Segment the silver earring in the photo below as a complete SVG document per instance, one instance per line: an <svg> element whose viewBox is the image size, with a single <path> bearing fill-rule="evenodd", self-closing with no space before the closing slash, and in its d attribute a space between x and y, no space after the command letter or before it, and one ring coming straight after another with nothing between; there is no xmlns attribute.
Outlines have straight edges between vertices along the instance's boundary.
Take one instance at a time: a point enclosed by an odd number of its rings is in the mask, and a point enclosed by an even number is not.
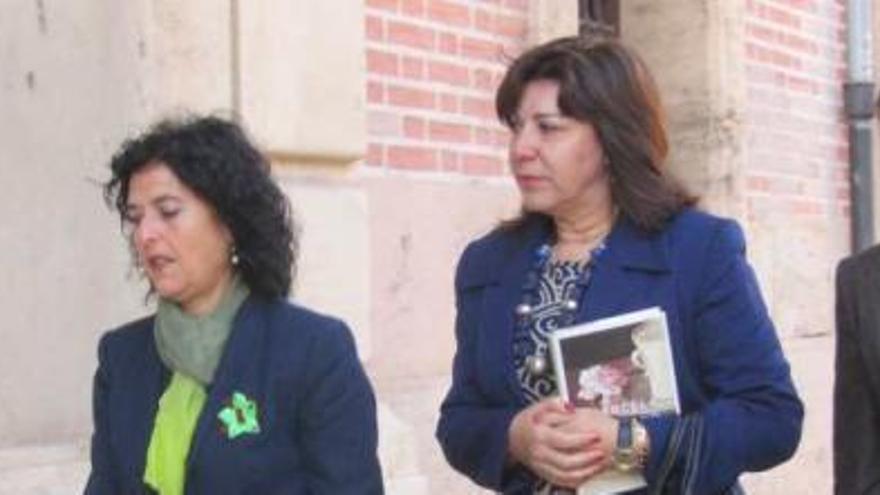
<svg viewBox="0 0 880 495"><path fill-rule="evenodd" d="M240 259L235 246L233 245L231 249L230 261L233 266L238 266L240 262Z"/></svg>

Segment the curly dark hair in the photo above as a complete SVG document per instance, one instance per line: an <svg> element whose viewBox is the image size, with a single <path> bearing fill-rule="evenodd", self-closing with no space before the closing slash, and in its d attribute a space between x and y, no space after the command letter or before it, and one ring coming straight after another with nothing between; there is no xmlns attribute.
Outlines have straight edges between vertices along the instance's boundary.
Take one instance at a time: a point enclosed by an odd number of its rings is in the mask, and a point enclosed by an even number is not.
<svg viewBox="0 0 880 495"><path fill-rule="evenodd" d="M214 208L220 219L231 232L239 259L238 270L244 281L253 293L268 298L288 296L294 274L297 244L290 204L281 190L271 177L269 162L250 141L240 126L224 119L209 116L160 121L141 135L125 141L112 159L110 165L112 176L103 186L105 202L119 213L121 224L125 227L130 181L133 175L150 163L160 162L168 166L178 179Z"/></svg>
<svg viewBox="0 0 880 495"><path fill-rule="evenodd" d="M668 150L668 145L659 93L647 67L634 51L612 39L568 37L554 40L530 49L515 59L507 71L496 94L496 111L500 120L511 129L515 125L520 101L527 85L535 80L552 80L559 84L558 107L564 115L593 125L609 163L612 199L623 214L640 227L649 231L659 231L670 218L687 206L693 205L697 199L665 171L664 164Z"/></svg>

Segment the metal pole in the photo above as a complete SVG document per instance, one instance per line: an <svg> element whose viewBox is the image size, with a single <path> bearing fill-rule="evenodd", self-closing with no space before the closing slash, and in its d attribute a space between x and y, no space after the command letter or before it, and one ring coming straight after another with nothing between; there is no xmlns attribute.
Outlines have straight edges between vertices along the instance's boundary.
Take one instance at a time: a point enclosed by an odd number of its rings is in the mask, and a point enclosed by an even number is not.
<svg viewBox="0 0 880 495"><path fill-rule="evenodd" d="M872 139L874 108L874 94L871 27L872 19L871 0L848 0L847 5L848 26L847 37L847 50L848 76L844 88L846 114L849 120L849 153L851 182L852 242L854 251L859 252L874 244L873 182L872 175Z"/></svg>

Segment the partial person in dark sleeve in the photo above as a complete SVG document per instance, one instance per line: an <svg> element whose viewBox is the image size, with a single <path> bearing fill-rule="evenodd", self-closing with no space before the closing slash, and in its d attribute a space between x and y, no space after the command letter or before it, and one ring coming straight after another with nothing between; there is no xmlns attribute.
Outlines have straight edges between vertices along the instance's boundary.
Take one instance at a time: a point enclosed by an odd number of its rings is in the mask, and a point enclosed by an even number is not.
<svg viewBox="0 0 880 495"><path fill-rule="evenodd" d="M880 246L876 246L859 254L846 258L839 263L836 274L836 353L834 395L834 494L839 495L880 495Z"/></svg>

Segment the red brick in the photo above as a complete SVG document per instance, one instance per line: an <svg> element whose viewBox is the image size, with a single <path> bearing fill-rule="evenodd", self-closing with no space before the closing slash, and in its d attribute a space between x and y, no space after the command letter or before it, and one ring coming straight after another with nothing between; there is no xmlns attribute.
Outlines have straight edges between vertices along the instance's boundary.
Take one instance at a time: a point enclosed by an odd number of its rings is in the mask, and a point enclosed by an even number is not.
<svg viewBox="0 0 880 495"><path fill-rule="evenodd" d="M503 148L509 147L511 135L510 131L505 129L506 130L496 130L494 133L494 142L495 146Z"/></svg>
<svg viewBox="0 0 880 495"><path fill-rule="evenodd" d="M440 107L442 111L450 113L459 113L459 100L458 96L450 94L442 94L440 101Z"/></svg>
<svg viewBox="0 0 880 495"><path fill-rule="evenodd" d="M368 49L366 54L367 62L367 68L368 72L376 74L394 75L398 75L398 59L397 55L390 53L372 49Z"/></svg>
<svg viewBox="0 0 880 495"><path fill-rule="evenodd" d="M424 119L417 117L408 116L404 118L403 126L404 132L404 136L408 138L421 140L425 138L425 131L426 127Z"/></svg>
<svg viewBox="0 0 880 495"><path fill-rule="evenodd" d="M472 75L473 87L477 89L483 90L494 93L499 83L499 75L487 69L478 68L473 70Z"/></svg>
<svg viewBox="0 0 880 495"><path fill-rule="evenodd" d="M451 85L468 86L470 82L469 74L470 70L465 66L444 62L439 62L435 61L428 64L428 78L433 81L443 82Z"/></svg>
<svg viewBox="0 0 880 495"><path fill-rule="evenodd" d="M482 176L501 175L503 168L503 164L501 159L495 156L470 153L463 153L461 157L461 168L463 172L469 175L478 175Z"/></svg>
<svg viewBox="0 0 880 495"><path fill-rule="evenodd" d="M495 144L494 137L494 133L489 129L481 127L475 127L474 130L474 142L481 145L494 146Z"/></svg>
<svg viewBox="0 0 880 495"><path fill-rule="evenodd" d="M774 44L778 43L780 38L783 34L779 30L752 23L747 23L747 35L751 38L763 41L769 44Z"/></svg>
<svg viewBox="0 0 880 495"><path fill-rule="evenodd" d="M496 25L495 15L483 9L475 9L474 16L474 26L477 30L487 32L494 32Z"/></svg>
<svg viewBox="0 0 880 495"><path fill-rule="evenodd" d="M446 25L453 25L461 27L470 27L470 9L462 5L444 0L429 0L428 7L428 17L433 20Z"/></svg>
<svg viewBox="0 0 880 495"><path fill-rule="evenodd" d="M365 16L365 32L367 40L380 41L384 41L384 21L380 17L369 15Z"/></svg>
<svg viewBox="0 0 880 495"><path fill-rule="evenodd" d="M387 27L387 38L390 42L408 47L431 51L434 47L434 30L402 22L394 21L389 21Z"/></svg>
<svg viewBox="0 0 880 495"><path fill-rule="evenodd" d="M816 43L803 37L792 34L786 34L780 38L783 44L783 45L797 51L814 55L820 52Z"/></svg>
<svg viewBox="0 0 880 495"><path fill-rule="evenodd" d="M811 94L817 94L819 91L819 85L816 81L793 75L786 75L786 86L793 91Z"/></svg>
<svg viewBox="0 0 880 495"><path fill-rule="evenodd" d="M366 160L367 165L374 166L379 166L383 164L384 159L383 159L384 147L379 144L372 143L368 145Z"/></svg>
<svg viewBox="0 0 880 495"><path fill-rule="evenodd" d="M519 10L526 11L528 6L528 0L505 0L505 5L510 8Z"/></svg>
<svg viewBox="0 0 880 495"><path fill-rule="evenodd" d="M433 141L461 143L467 143L471 141L470 130L470 126L443 122L431 121L429 124L429 139Z"/></svg>
<svg viewBox="0 0 880 495"><path fill-rule="evenodd" d="M405 107L428 109L433 109L435 105L435 96L433 92L423 90L419 89L406 87L389 85L386 89L387 99L389 104Z"/></svg>
<svg viewBox="0 0 880 495"><path fill-rule="evenodd" d="M458 38L456 35L449 33L439 33L437 38L438 48L441 53L452 55L457 55L459 52L459 43Z"/></svg>
<svg viewBox="0 0 880 495"><path fill-rule="evenodd" d="M813 0L776 0L780 3L782 3L794 8L805 11L813 13L817 12L817 3Z"/></svg>
<svg viewBox="0 0 880 495"><path fill-rule="evenodd" d="M461 39L460 47L462 54L467 57L494 62L499 62L501 58L502 47L499 43L483 40L467 37Z"/></svg>
<svg viewBox="0 0 880 495"><path fill-rule="evenodd" d="M765 4L757 4L755 9L758 16L771 22L792 28L797 29L801 27L801 21L800 16L789 11Z"/></svg>
<svg viewBox="0 0 880 495"><path fill-rule="evenodd" d="M496 118L494 105L494 101L486 98L462 97L462 113L473 116L493 120Z"/></svg>
<svg viewBox="0 0 880 495"><path fill-rule="evenodd" d="M526 18L522 16L512 16L500 14L496 17L495 32L500 35L515 38L521 38L526 34L527 26Z"/></svg>
<svg viewBox="0 0 880 495"><path fill-rule="evenodd" d="M408 16L413 17L419 18L424 16L425 10L425 0L402 0L402 12Z"/></svg>
<svg viewBox="0 0 880 495"><path fill-rule="evenodd" d="M398 0L366 0L366 6L369 7L385 10L393 12L396 12L398 5Z"/></svg>
<svg viewBox="0 0 880 495"><path fill-rule="evenodd" d="M747 57L758 62L766 63L780 67L799 69L801 65L800 59L786 53L770 48L763 47L747 41L746 46Z"/></svg>
<svg viewBox="0 0 880 495"><path fill-rule="evenodd" d="M372 103L384 103L384 86L381 82L375 81L369 81L367 84L367 102Z"/></svg>
<svg viewBox="0 0 880 495"><path fill-rule="evenodd" d="M389 146L387 150L387 161L388 165L394 168L416 170L435 170L437 167L437 155L436 151L428 148L408 146Z"/></svg>
<svg viewBox="0 0 880 495"><path fill-rule="evenodd" d="M413 57L403 57L402 62L402 73L405 78L420 80L424 78L424 63L422 59Z"/></svg>

